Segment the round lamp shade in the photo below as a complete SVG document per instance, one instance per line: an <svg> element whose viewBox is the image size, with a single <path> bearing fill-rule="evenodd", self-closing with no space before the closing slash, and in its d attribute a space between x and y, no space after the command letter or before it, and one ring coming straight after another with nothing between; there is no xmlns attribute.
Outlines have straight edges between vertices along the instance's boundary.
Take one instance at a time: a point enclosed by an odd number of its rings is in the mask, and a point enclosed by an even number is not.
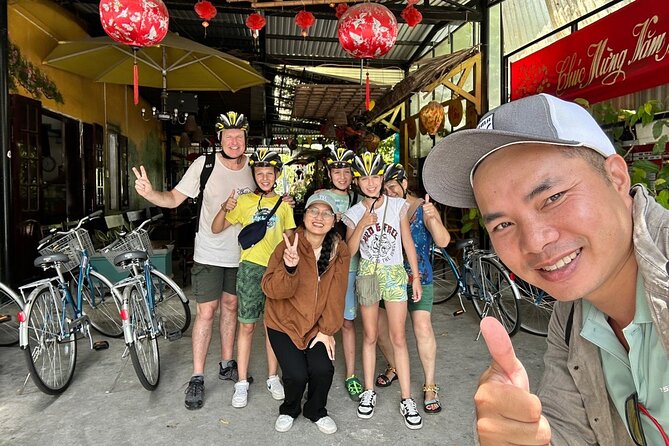
<svg viewBox="0 0 669 446"><path fill-rule="evenodd" d="M343 49L352 56L359 59L381 57L389 52L396 42L398 30L397 20L390 10L381 4L373 3L361 3L348 8L342 15L338 23L338 38Z"/></svg>

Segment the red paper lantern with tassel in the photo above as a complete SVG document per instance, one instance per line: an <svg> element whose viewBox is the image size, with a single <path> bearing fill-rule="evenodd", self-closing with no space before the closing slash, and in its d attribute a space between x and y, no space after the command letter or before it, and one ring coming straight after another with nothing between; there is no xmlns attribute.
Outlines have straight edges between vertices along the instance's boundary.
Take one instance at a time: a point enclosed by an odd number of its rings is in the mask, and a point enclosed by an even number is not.
<svg viewBox="0 0 669 446"><path fill-rule="evenodd" d="M335 10L337 19L340 19L343 14L349 9L349 7L347 3L339 3L336 7L336 9Z"/></svg>
<svg viewBox="0 0 669 446"><path fill-rule="evenodd" d="M298 27L302 29L302 36L305 37L308 35L308 29L315 24L316 19L312 13L305 10L301 10L295 17L295 22Z"/></svg>
<svg viewBox="0 0 669 446"><path fill-rule="evenodd" d="M199 0L194 6L194 10L203 21L202 25L205 29L205 38L206 36L206 30L209 25L209 21L213 19L217 14L217 10L215 6L210 2L206 0Z"/></svg>
<svg viewBox="0 0 669 446"><path fill-rule="evenodd" d="M122 44L132 46L134 54L140 47L156 45L162 41L168 31L169 19L168 11L162 0L101 0L99 4L99 11L102 27L110 38ZM138 67L135 59L133 70L133 78L134 104L137 105L139 101L138 82Z"/></svg>
<svg viewBox="0 0 669 446"><path fill-rule="evenodd" d="M381 4L373 3L361 3L351 7L339 18L338 31L338 36L340 44L347 53L356 58L375 58L383 56L395 45L398 30L396 18L390 10Z"/></svg>
<svg viewBox="0 0 669 446"><path fill-rule="evenodd" d="M421 1L419 0L407 0L407 5L409 5L409 6L418 4Z"/></svg>
<svg viewBox="0 0 669 446"><path fill-rule="evenodd" d="M416 9L413 5L409 5L402 11L401 16L406 22L409 27L414 27L422 21L422 15L419 10Z"/></svg>
<svg viewBox="0 0 669 446"><path fill-rule="evenodd" d="M259 34L259 31L265 27L266 23L266 20L260 13L256 12L249 15L245 22L246 26L251 30L253 37L257 39Z"/></svg>

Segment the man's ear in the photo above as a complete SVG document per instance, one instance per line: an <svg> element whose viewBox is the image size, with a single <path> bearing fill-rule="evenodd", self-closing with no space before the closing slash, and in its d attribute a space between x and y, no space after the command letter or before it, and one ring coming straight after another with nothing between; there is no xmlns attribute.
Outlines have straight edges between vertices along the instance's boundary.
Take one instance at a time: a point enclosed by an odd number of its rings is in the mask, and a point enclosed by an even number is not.
<svg viewBox="0 0 669 446"><path fill-rule="evenodd" d="M615 189L624 195L628 195L631 184L631 180L629 175L628 166L626 162L622 156L616 154L608 157L605 161L605 170Z"/></svg>

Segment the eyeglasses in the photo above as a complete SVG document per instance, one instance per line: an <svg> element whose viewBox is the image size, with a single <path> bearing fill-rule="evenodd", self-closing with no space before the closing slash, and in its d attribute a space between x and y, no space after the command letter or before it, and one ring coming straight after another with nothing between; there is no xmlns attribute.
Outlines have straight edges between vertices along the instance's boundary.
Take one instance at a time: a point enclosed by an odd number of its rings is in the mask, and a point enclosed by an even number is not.
<svg viewBox="0 0 669 446"><path fill-rule="evenodd" d="M316 208L315 207L311 207L306 210L306 211L310 216L315 218L319 216L324 219L327 220L334 219L334 218L336 214L329 210L324 210L320 211Z"/></svg>
<svg viewBox="0 0 669 446"><path fill-rule="evenodd" d="M634 443L638 446L647 446L647 444L641 422L641 414L647 416L659 431L664 441L665 445L669 446L669 438L659 422L653 417L643 404L639 402L637 393L635 392L626 399L625 404L625 415L630 434Z"/></svg>

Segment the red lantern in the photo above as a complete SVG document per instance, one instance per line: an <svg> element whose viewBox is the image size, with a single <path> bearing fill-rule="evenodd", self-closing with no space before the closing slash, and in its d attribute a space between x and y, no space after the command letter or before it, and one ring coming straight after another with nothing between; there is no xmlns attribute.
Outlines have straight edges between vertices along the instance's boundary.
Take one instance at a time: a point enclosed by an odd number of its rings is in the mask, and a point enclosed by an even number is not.
<svg viewBox="0 0 669 446"><path fill-rule="evenodd" d="M205 29L205 37L206 35L206 30L209 25L209 21L215 17L217 13L216 7L210 2L206 0L200 0L195 4L194 9L200 18L203 20L202 25Z"/></svg>
<svg viewBox="0 0 669 446"><path fill-rule="evenodd" d="M336 15L337 19L340 19L343 14L349 9L349 7L347 3L339 3L336 7Z"/></svg>
<svg viewBox="0 0 669 446"><path fill-rule="evenodd" d="M99 10L102 26L106 33L114 40L122 44L137 47L152 46L160 43L168 31L169 19L168 11L162 0L101 0L99 4Z"/></svg>
<svg viewBox="0 0 669 446"><path fill-rule="evenodd" d="M168 11L162 0L101 0L99 4L99 12L102 26L106 33L115 41L132 47L135 53L139 47L156 45L162 41L168 31L169 19ZM135 59L133 70L133 81L134 103L136 106L139 102L138 81L138 67Z"/></svg>
<svg viewBox="0 0 669 446"><path fill-rule="evenodd" d="M413 27L418 24L422 21L422 15L419 10L416 9L413 5L409 5L402 11L401 16L406 22L409 27Z"/></svg>
<svg viewBox="0 0 669 446"><path fill-rule="evenodd" d="M301 10L295 17L295 22L298 27L302 29L302 36L305 37L308 35L307 30L312 26L313 26L316 20L312 13L305 10Z"/></svg>
<svg viewBox="0 0 669 446"><path fill-rule="evenodd" d="M420 0L407 0L407 5L411 6L414 5L418 4Z"/></svg>
<svg viewBox="0 0 669 446"><path fill-rule="evenodd" d="M251 30L254 38L258 38L259 32L266 24L266 19L260 14L257 12L248 16L245 22L247 27Z"/></svg>
<svg viewBox="0 0 669 446"><path fill-rule="evenodd" d="M347 53L356 58L375 58L383 56L395 45L398 30L396 18L389 9L378 3L362 3L350 7L339 20L338 29L338 36L341 46Z"/></svg>

